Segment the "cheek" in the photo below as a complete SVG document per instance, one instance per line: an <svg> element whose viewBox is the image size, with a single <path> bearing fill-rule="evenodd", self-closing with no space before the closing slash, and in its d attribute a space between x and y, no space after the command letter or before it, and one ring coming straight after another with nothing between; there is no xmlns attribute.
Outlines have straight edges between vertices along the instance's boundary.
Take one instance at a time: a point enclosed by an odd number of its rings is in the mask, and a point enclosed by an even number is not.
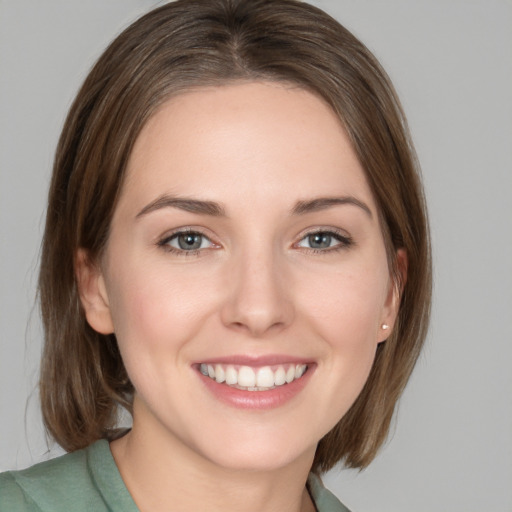
<svg viewBox="0 0 512 512"><path fill-rule="evenodd" d="M323 368L325 408L331 403L333 425L343 416L358 396L367 379L373 363L378 342L380 321L387 293L387 283L386 274L367 267L350 273L333 273L328 278L316 281L315 291L303 296L308 298L302 305L303 310L308 312L309 325L323 341Z"/></svg>
<svg viewBox="0 0 512 512"><path fill-rule="evenodd" d="M199 323L198 310L191 307L191 297L194 292L194 282L186 284L178 278L170 279L155 266L146 266L142 268L119 268L112 277L111 296L111 309L118 346L129 377L138 393L150 403L152 396L164 396L165 388L171 378L179 380L181 368L179 364L187 340L193 337ZM169 366L173 368L173 372L168 371Z"/></svg>
<svg viewBox="0 0 512 512"><path fill-rule="evenodd" d="M168 269L163 268L157 264L147 264L143 266L127 265L123 268L119 268L112 275L109 297L116 335L124 359L130 358L134 354L140 360L144 358L157 357L159 351L172 349L176 351L200 329L209 313L213 310L215 298L205 290L205 280L198 276L192 276L187 271L169 273Z"/></svg>
<svg viewBox="0 0 512 512"><path fill-rule="evenodd" d="M364 340L375 342L386 299L388 284L386 273L362 266L354 271L338 272L333 272L315 280L315 286L310 288L309 293L302 291L296 293L303 298L302 309L310 312L309 316L324 333L326 338L336 344L338 339L350 344L360 345Z"/></svg>

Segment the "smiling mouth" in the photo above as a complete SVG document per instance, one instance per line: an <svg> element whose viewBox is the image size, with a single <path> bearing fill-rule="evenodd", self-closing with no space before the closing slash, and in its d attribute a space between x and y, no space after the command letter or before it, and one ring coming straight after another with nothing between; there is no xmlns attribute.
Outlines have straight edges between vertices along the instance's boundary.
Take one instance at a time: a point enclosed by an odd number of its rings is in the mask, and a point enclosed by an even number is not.
<svg viewBox="0 0 512 512"><path fill-rule="evenodd" d="M286 364L254 368L247 366L202 363L199 366L200 373L220 384L223 384L233 388L248 391L265 391L277 388L291 383L296 380L301 379L308 369L308 364Z"/></svg>

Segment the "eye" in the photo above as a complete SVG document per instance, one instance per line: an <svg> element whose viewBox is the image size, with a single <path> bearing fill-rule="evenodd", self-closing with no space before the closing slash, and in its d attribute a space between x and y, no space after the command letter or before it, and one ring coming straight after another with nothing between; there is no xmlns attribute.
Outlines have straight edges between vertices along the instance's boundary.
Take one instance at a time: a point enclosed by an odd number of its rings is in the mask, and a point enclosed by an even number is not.
<svg viewBox="0 0 512 512"><path fill-rule="evenodd" d="M351 238L332 231L316 231L307 235L298 242L297 246L318 251L324 251L345 248L352 244Z"/></svg>
<svg viewBox="0 0 512 512"><path fill-rule="evenodd" d="M210 239L200 232L192 231L183 231L175 233L159 242L159 245L164 247L172 251L183 252L192 252L204 249L211 248L213 244Z"/></svg>

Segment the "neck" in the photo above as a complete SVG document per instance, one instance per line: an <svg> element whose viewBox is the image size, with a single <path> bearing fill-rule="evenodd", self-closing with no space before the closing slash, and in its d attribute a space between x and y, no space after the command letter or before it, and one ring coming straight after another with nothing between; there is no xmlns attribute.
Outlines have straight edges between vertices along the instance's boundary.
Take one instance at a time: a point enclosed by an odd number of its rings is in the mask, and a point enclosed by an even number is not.
<svg viewBox="0 0 512 512"><path fill-rule="evenodd" d="M225 512L243 510L247 512L313 512L315 508L307 491L305 485L314 455L314 448L284 467L265 469L236 469L222 467L204 458L171 436L147 435L147 429L141 430L134 420L134 427L126 436L111 443L111 450L122 477L129 491L141 512L196 510L206 509L212 512Z"/></svg>

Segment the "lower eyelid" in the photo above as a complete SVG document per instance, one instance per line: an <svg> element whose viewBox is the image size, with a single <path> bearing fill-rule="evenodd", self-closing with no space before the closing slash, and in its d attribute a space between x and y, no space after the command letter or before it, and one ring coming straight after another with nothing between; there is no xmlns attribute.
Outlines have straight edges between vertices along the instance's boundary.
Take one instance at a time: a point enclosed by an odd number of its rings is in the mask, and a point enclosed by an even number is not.
<svg viewBox="0 0 512 512"><path fill-rule="evenodd" d="M160 238L156 243L157 246L165 250L166 252L173 253L180 256L198 256L203 252L212 249L219 248L221 245L213 241L211 236L208 235L199 229L193 228L183 228L170 233ZM201 236L203 240L201 244L202 246L206 240L207 242L207 246L194 249L183 249L170 244L171 242L177 239L181 235L186 235L188 234Z"/></svg>

